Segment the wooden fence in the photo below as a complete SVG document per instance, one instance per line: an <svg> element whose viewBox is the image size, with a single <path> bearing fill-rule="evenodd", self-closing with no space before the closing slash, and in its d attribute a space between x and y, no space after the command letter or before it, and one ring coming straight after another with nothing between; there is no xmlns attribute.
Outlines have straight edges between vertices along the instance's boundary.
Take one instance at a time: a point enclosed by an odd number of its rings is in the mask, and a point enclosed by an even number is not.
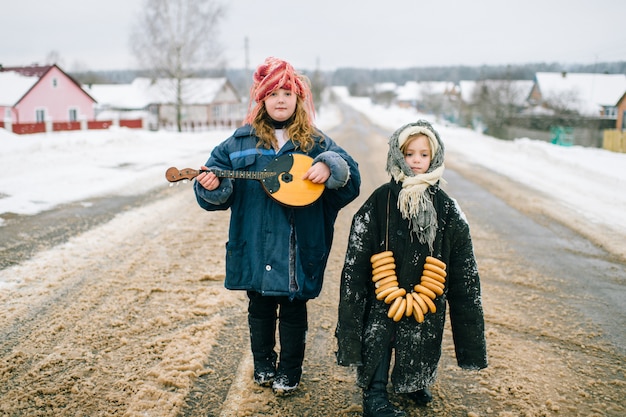
<svg viewBox="0 0 626 417"><path fill-rule="evenodd" d="M605 130L603 140L603 148L610 151L617 152L626 153L626 131L616 130Z"/></svg>
<svg viewBox="0 0 626 417"><path fill-rule="evenodd" d="M11 124L11 132L18 134L23 134L44 133L48 131L56 132L61 131L90 130L102 130L107 129L115 123L110 120L106 121L87 121L83 123L79 121L73 122L53 122L48 124L44 122L38 123L19 123ZM125 127L135 129L143 129L143 119L122 119L117 122L120 127ZM0 120L0 128L5 128L5 123Z"/></svg>

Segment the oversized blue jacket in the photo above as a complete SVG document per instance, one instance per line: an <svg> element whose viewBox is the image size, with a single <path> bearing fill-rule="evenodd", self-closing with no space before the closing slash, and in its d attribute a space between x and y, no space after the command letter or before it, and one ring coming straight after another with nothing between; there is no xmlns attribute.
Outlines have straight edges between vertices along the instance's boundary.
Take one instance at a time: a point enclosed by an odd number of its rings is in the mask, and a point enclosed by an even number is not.
<svg viewBox="0 0 626 417"><path fill-rule="evenodd" d="M231 209L229 234L226 246L226 288L236 290L251 290L266 295L305 299L310 299L318 296L322 288L324 273L333 238L334 224L339 210L355 199L359 195L360 177L357 163L340 146L322 133L323 137L315 137L315 146L306 154L314 159L313 163L322 161L330 167L331 173L321 197L312 204L304 207L288 207L277 202L266 193L259 180L222 178L217 190L209 191L196 182L194 188L199 205L206 210L210 211ZM304 153L289 140L277 154L274 150L257 147L258 140L249 124L234 131L232 136L214 148L205 166L209 168L227 171L261 171L278 156L288 153Z"/></svg>

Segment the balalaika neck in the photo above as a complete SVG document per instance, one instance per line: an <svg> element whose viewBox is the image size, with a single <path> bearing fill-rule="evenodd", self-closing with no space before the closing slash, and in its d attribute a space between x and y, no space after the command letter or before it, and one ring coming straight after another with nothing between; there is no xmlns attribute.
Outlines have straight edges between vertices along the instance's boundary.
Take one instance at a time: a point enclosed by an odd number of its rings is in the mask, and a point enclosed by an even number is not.
<svg viewBox="0 0 626 417"><path fill-rule="evenodd" d="M271 177L277 175L277 172L265 171L237 171L227 170L211 169L206 170L200 170L200 172L213 172L217 177L224 178L249 179L260 180Z"/></svg>

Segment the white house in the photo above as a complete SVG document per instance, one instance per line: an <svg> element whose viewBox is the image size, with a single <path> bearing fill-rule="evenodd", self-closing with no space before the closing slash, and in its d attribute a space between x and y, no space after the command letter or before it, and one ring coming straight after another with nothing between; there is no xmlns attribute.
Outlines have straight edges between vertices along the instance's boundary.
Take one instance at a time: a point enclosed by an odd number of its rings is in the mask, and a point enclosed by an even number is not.
<svg viewBox="0 0 626 417"><path fill-rule="evenodd" d="M137 78L130 84L95 84L84 87L99 103L96 111L98 119L141 117L145 118L150 129L173 129L176 125L176 79L161 79ZM190 78L182 80L182 124L184 130L200 130L218 127L235 127L240 125L245 115L246 106L230 82L225 78Z"/></svg>
<svg viewBox="0 0 626 417"><path fill-rule="evenodd" d="M532 105L550 109L570 110L585 116L598 117L617 119L617 103L626 91L626 75L622 74L569 73L563 72L538 72L535 76L535 84L528 100Z"/></svg>

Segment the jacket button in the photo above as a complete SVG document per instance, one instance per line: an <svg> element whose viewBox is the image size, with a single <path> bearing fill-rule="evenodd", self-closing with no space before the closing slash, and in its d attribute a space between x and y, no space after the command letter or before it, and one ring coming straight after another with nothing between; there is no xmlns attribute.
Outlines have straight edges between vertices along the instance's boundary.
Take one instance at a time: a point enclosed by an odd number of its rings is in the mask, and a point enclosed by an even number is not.
<svg viewBox="0 0 626 417"><path fill-rule="evenodd" d="M266 271L270 271L272 269L271 265L266 265L265 267Z"/></svg>

